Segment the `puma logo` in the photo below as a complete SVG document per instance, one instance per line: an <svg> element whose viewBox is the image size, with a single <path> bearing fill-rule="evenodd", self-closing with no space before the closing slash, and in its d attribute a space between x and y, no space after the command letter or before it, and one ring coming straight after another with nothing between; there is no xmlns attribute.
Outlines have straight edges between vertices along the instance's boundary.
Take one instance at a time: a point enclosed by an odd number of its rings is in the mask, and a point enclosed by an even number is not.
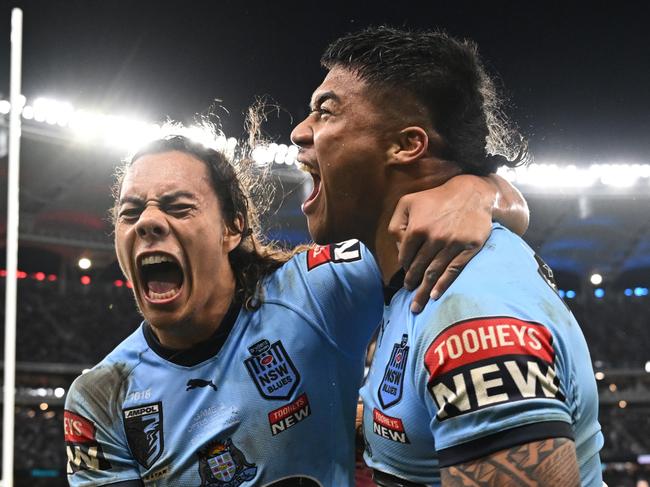
<svg viewBox="0 0 650 487"><path fill-rule="evenodd" d="M212 387L215 392L217 391L217 387L211 380L197 379L190 379L187 382L186 392L187 391L198 388L206 387L208 386Z"/></svg>

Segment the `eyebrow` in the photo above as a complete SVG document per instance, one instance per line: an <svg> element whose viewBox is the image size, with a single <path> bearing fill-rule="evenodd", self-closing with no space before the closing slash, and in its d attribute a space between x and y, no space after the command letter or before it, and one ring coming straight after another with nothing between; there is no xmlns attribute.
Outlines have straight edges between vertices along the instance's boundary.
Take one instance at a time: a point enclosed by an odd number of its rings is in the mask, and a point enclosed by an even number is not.
<svg viewBox="0 0 650 487"><path fill-rule="evenodd" d="M336 102L340 102L340 97L332 91L327 91L321 93L316 96L310 104L309 107L310 110L314 110L321 105L328 100L332 100Z"/></svg>
<svg viewBox="0 0 650 487"><path fill-rule="evenodd" d="M181 190L166 194L165 194L159 198L162 204L167 204L175 200L182 198L186 198L196 200L196 196L192 193L188 191ZM137 205L143 204L143 199L137 196L129 196L127 195L120 199L119 204L122 205L126 203L131 203Z"/></svg>

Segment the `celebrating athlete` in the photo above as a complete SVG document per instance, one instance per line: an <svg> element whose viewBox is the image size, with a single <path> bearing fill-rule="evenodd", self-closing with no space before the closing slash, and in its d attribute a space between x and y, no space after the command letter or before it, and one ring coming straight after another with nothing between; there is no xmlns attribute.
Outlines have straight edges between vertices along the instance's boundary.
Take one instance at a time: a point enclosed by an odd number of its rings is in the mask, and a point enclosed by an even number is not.
<svg viewBox="0 0 650 487"><path fill-rule="evenodd" d="M357 237L376 255L385 285L385 311L370 372L362 391L367 464L375 470L375 481L382 486L479 485L602 486L599 453L603 440L597 419L598 398L588 350L580 328L556 292L549 267L517 236L496 223L487 242L438 302L430 301L420 315L409 312L412 293L404 289L398 253L387 227L400 197L443 184L458 174L492 174L498 166L515 164L524 152L519 138L508 127L496 101L493 86L481 64L474 44L434 32L411 32L381 27L346 36L331 44L321 59L329 72L312 97L312 113L293 130L292 141L302 147L298 158L312 174L318 190L304 206L312 236L318 243Z"/></svg>
<svg viewBox="0 0 650 487"><path fill-rule="evenodd" d="M75 380L66 400L65 429L69 481L72 486L121 485L193 486L286 485L352 486L355 406L363 368L363 352L381 317L381 277L371 254L355 240L292 255L260 242L255 209L250 200L244 176L220 153L178 135L154 142L135 155L116 183L115 224L115 248L122 269L131 282L138 307L146 321L94 369ZM488 212L481 209L463 212L468 217L489 220Z"/></svg>

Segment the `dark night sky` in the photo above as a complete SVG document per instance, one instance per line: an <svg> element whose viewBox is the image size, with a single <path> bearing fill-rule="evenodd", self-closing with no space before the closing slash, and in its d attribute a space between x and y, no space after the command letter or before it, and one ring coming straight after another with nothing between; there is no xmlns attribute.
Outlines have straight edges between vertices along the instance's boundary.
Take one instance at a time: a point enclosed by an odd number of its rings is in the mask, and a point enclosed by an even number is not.
<svg viewBox="0 0 650 487"><path fill-rule="evenodd" d="M650 8L643 2L486 2L446 1L376 2L172 1L57 0L37 1L1 0L0 11L0 93L8 94L10 8L20 5L25 14L23 91L30 100L41 95L69 101L79 108L94 108L109 113L129 114L155 122L169 116L188 123L196 112L204 112L217 97L231 114L223 119L225 133L237 136L242 134L242 113L257 95L270 95L284 110L268 127L268 132L286 143L292 122L305 115L308 97L323 75L317 61L327 42L344 33L372 24L429 28L440 27L457 36L475 39L491 71L499 74L511 103L510 113L528 137L538 161L560 156L569 162L650 162Z"/></svg>

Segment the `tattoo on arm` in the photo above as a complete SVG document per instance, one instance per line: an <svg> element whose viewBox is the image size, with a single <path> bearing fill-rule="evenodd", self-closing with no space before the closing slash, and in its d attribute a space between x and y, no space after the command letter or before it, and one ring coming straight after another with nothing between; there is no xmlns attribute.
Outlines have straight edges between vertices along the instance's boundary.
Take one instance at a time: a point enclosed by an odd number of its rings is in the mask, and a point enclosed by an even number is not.
<svg viewBox="0 0 650 487"><path fill-rule="evenodd" d="M574 442L566 438L553 438L517 446L509 449L492 454L484 458L442 469L441 474L442 487L526 487L530 486L543 487L551 486L580 487L580 479Z"/></svg>

